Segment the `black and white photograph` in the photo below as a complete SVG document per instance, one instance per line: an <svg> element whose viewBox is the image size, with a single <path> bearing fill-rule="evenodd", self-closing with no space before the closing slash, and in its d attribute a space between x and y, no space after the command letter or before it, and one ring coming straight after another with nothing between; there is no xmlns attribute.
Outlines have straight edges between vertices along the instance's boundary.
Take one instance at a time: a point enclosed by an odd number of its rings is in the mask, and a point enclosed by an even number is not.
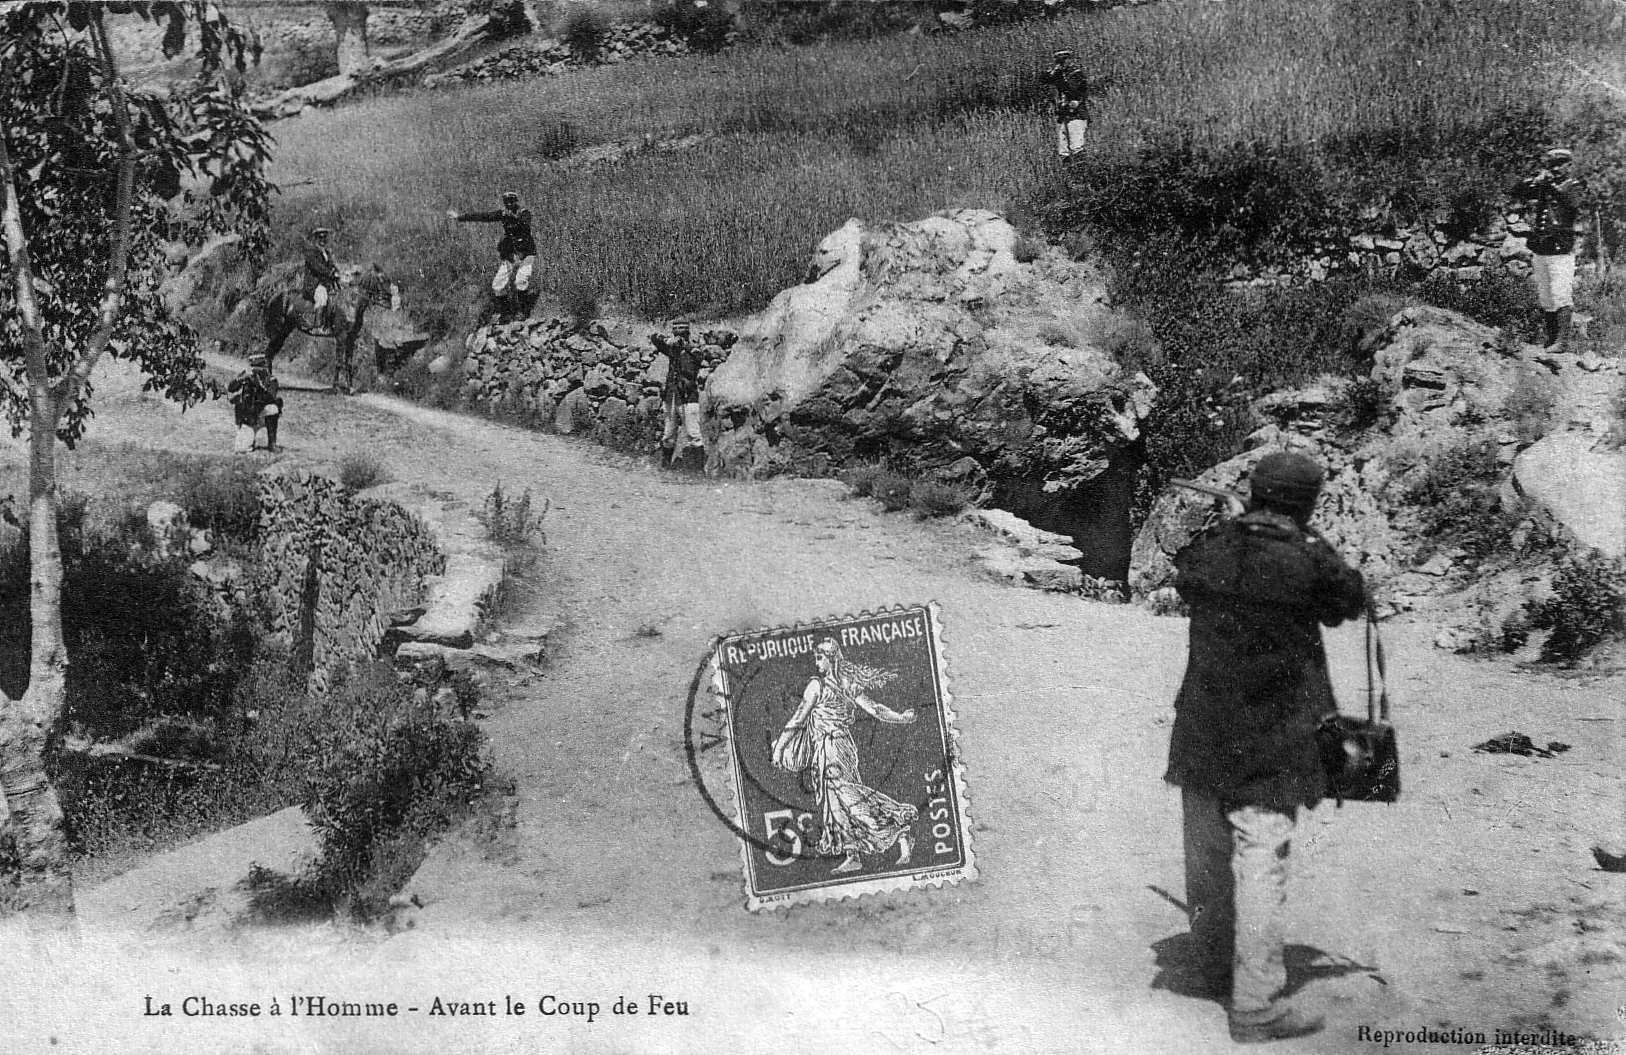
<svg viewBox="0 0 1626 1055"><path fill-rule="evenodd" d="M0 946L0 1050L9 1055L713 1055L1124 1055L1269 1051L1307 1055L1623 1055L1626 1051L1626 0L3 0L0 21Z"/></svg>

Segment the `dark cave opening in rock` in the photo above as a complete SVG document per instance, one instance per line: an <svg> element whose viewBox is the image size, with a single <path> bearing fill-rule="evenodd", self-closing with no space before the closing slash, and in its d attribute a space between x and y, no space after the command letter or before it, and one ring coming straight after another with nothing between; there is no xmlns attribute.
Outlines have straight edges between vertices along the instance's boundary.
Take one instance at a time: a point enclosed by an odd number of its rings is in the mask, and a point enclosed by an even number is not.
<svg viewBox="0 0 1626 1055"><path fill-rule="evenodd" d="M1143 457L1138 448L1124 448L1114 451L1106 469L1090 481L1077 487L1046 493L1041 476L1008 477L997 480L991 505L1007 510L1039 528L1068 536L1083 556L1078 565L1085 575L1117 582L1127 582L1133 538L1132 508Z"/></svg>

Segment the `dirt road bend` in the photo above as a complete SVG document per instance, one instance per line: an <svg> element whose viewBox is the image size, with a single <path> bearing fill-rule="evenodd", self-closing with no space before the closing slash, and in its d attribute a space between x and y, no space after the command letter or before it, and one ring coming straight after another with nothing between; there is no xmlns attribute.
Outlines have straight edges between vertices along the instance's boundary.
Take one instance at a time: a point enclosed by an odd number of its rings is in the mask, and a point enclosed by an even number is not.
<svg viewBox="0 0 1626 1055"><path fill-rule="evenodd" d="M412 1027L334 1023L319 1034L332 1050L626 1051L1228 1051L1222 1005L1180 991L1178 964L1183 923L1178 796L1160 781L1175 687L1184 664L1184 620L1008 586L979 572L971 556L986 540L967 527L885 514L825 481L724 482L678 477L579 441L459 417L384 398L297 394L283 431L290 456L322 460L367 450L397 479L475 509L496 483L549 500L546 550L521 617L551 623L549 669L500 684L484 719L498 762L518 784L510 828L454 834L436 847L410 888L421 902L390 939L367 946L367 969L475 999L598 1001L601 1012L535 1021L419 1019ZM1324 806L1302 819L1290 905L1290 982L1330 1018L1326 1033L1280 1051L1382 1051L1362 1030L1551 1028L1613 1037L1626 969L1621 876L1596 871L1586 848L1620 813L1622 679L1567 679L1449 655L1432 647L1432 627L1389 625L1407 795L1397 806ZM867 898L756 915L744 911L738 846L693 788L683 749L683 709L690 679L714 634L930 599L940 603L981 879L953 889ZM217 406L182 415L132 393L103 404L96 429L178 449L226 449L230 430ZM1574 745L1554 760L1475 754L1469 746L1511 728ZM1350 707L1361 675L1356 633L1330 632L1335 677ZM643 1013L612 1016L612 1001L625 994ZM701 756L711 776L720 773L721 750ZM664 1002L682 1000L688 1016L666 1013Z"/></svg>

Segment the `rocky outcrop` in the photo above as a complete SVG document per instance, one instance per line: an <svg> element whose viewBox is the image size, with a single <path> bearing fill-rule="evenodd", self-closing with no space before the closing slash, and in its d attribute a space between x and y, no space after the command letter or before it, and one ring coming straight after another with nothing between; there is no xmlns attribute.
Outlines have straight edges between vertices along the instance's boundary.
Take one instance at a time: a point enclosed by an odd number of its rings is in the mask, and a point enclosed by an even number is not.
<svg viewBox="0 0 1626 1055"><path fill-rule="evenodd" d="M820 243L806 283L784 291L743 327L739 346L712 375L705 397L711 471L754 477L783 471L823 476L855 462L905 455L921 475L953 480L1046 529L1069 535L1102 565L1084 571L1121 577L1128 548L1115 557L1083 539L1124 517L1139 430L1156 392L1144 375L1128 375L1096 343L1116 324L1095 269L1021 237L1005 220L990 212L963 209L907 224L850 222Z"/></svg>
<svg viewBox="0 0 1626 1055"><path fill-rule="evenodd" d="M1491 329L1443 309L1419 307L1399 312L1379 340L1369 380L1360 389L1338 379L1261 399L1254 409L1266 423L1249 438L1249 450L1201 474L1200 481L1245 492L1251 466L1269 450L1300 449L1328 467L1328 480L1315 521L1338 549L1355 559L1391 608L1412 608L1424 598L1470 586L1485 570L1478 558L1427 536L1413 486L1451 453L1472 444L1495 451L1493 475L1484 485L1501 485L1501 515L1523 522L1514 539L1538 526L1573 543L1611 553L1620 553L1625 459L1607 438L1613 426L1610 405L1622 383L1621 361L1510 344ZM1173 555L1215 514L1210 499L1173 488L1159 497L1135 541L1130 584L1138 597L1151 595L1171 582ZM1372 401L1364 428L1349 420L1361 398Z"/></svg>
<svg viewBox="0 0 1626 1055"><path fill-rule="evenodd" d="M518 44L450 70L423 78L426 87L559 75L573 70L619 63L636 57L686 55L692 50L684 40L661 26L648 22L615 23L606 30L601 47L594 54L583 54L559 39Z"/></svg>

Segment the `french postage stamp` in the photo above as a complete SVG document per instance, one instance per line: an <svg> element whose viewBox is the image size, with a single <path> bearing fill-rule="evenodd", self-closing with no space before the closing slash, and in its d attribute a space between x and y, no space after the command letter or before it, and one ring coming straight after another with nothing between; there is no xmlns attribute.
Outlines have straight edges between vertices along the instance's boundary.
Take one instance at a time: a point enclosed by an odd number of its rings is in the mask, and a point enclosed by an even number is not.
<svg viewBox="0 0 1626 1055"><path fill-rule="evenodd" d="M716 642L711 657L712 687L722 705L748 909L757 910L856 896L873 892L952 884L976 877L962 767L958 758L937 605L923 604L725 636Z"/></svg>

